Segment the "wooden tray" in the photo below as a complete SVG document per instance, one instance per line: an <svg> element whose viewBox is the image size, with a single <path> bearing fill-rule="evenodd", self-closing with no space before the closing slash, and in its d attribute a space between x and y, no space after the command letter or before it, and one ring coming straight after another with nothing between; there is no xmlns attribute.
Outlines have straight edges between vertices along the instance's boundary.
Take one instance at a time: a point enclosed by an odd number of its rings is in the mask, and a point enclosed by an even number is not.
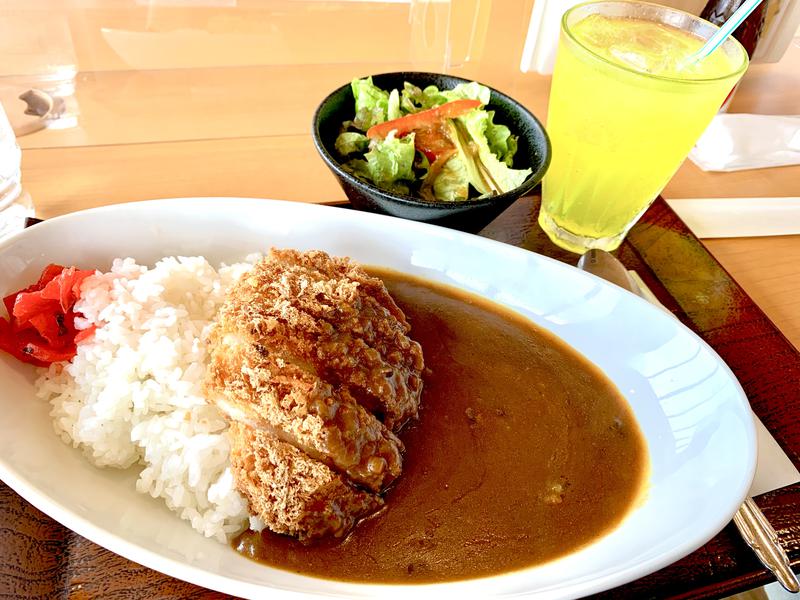
<svg viewBox="0 0 800 600"><path fill-rule="evenodd" d="M617 255L629 269L635 269L661 302L716 350L736 374L755 411L796 466L800 464L800 370L800 355L660 197L632 230ZM0 597L17 598L123 599L144 598L222 598L226 596L188 584L133 563L77 535L40 512L0 482ZM718 598L773 581L731 524L720 534L691 555L651 575L599 596L605 598ZM575 264L577 257L552 245L536 224L539 198L522 198L479 234ZM800 565L800 485L795 485L758 497L757 502L778 533L794 567Z"/></svg>

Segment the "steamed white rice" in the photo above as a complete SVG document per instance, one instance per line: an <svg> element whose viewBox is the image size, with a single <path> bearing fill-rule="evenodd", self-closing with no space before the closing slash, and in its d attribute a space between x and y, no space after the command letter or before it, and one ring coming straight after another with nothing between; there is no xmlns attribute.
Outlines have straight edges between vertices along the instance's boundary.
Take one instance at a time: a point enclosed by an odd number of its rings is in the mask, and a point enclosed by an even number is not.
<svg viewBox="0 0 800 600"><path fill-rule="evenodd" d="M50 402L54 428L65 442L81 449L92 463L99 467L140 468L136 490L164 500L169 507L204 535L224 541L248 525L247 503L235 488L230 466L227 424L219 411L202 397L202 383L206 361L206 335L230 285L252 266L255 258L216 270L202 257L165 258L149 269L129 258L115 260L110 272L86 278L75 310L86 317L77 327L99 326L93 338L78 345L77 356L68 364L53 364L37 380L38 396Z"/></svg>

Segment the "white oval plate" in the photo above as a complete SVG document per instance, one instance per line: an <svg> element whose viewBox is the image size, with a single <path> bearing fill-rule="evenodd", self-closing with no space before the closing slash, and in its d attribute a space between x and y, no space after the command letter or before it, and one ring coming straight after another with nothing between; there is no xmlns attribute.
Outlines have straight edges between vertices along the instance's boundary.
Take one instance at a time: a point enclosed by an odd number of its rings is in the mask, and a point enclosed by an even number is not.
<svg viewBox="0 0 800 600"><path fill-rule="evenodd" d="M192 583L243 597L295 597L301 593L355 596L441 597L458 594L528 594L541 598L576 597L608 589L653 572L698 548L724 527L743 500L753 476L756 456L754 427L748 403L732 373L711 348L673 318L631 294L564 264L508 245L438 227L344 209L265 200L208 198L155 201L103 207L46 221L0 244L0 295L30 284L48 262L107 269L113 257L131 256L147 264L167 255L205 255L212 263L241 260L246 254L275 247L314 248L461 287L506 305L562 338L600 367L628 399L647 441L651 463L648 496L614 531L584 549L544 565L496 577L446 584L415 586L357 585L298 576L249 561L227 546L201 536L157 501L134 491L135 474L93 467L53 433L47 406L33 396L34 369L0 355L0 478L36 507L83 536L138 563Z"/></svg>

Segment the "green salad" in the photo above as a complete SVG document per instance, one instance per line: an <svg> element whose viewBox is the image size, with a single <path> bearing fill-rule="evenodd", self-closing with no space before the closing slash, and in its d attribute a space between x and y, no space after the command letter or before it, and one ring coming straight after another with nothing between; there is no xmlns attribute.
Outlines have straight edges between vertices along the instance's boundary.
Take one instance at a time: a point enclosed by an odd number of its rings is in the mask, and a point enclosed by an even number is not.
<svg viewBox="0 0 800 600"><path fill-rule="evenodd" d="M518 138L503 124L494 123L494 111L484 109L490 99L490 89L475 82L459 84L451 90L440 90L433 85L422 89L406 81L402 90L385 91L375 86L369 78L352 80L351 86L355 102L355 114L352 120L343 123L335 144L343 168L350 173L387 191L416 196L429 201L458 201L488 197L509 191L521 185L531 174L531 169L512 169Z"/></svg>

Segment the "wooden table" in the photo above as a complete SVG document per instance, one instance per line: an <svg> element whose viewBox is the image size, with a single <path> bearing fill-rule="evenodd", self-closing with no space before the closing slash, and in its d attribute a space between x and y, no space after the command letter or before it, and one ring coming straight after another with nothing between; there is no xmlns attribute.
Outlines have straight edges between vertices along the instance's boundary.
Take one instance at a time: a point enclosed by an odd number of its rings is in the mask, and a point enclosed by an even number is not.
<svg viewBox="0 0 800 600"><path fill-rule="evenodd" d="M69 2L9 0L0 12L0 96L12 121L25 119L17 95L32 86L50 86L40 74L47 69L65 90L75 89L67 108L74 117L71 127L45 130L21 138L24 185L32 195L39 217L46 218L93 206L153 198L193 196L244 196L331 203L343 200L343 193L316 155L309 137L312 110L326 93L356 75L404 69L445 71L486 82L518 99L542 119L546 118L549 77L519 71L519 62L533 0L434 2L271 2L208 0L187 8L186 3L83 0ZM1 486L0 511L30 523L29 538L1 533L0 594L46 598L56 593L64 597L194 597L196 589L154 574L71 534ZM796 348L800 341L800 236L710 240L703 242ZM703 173L688 161L665 189L666 198L800 196L800 166L726 174ZM780 64L752 66L738 92L730 111L775 114L800 114L800 44L796 41ZM800 511L797 520L778 524L792 532L800 528ZM320 39L330 40L323 54L313 42ZM104 565L99 588L93 567ZM710 597L724 590L722 586L701 591ZM31 562L41 565L34 574L26 568ZM72 560L67 579L62 568ZM531 218L524 210L517 218Z"/></svg>

